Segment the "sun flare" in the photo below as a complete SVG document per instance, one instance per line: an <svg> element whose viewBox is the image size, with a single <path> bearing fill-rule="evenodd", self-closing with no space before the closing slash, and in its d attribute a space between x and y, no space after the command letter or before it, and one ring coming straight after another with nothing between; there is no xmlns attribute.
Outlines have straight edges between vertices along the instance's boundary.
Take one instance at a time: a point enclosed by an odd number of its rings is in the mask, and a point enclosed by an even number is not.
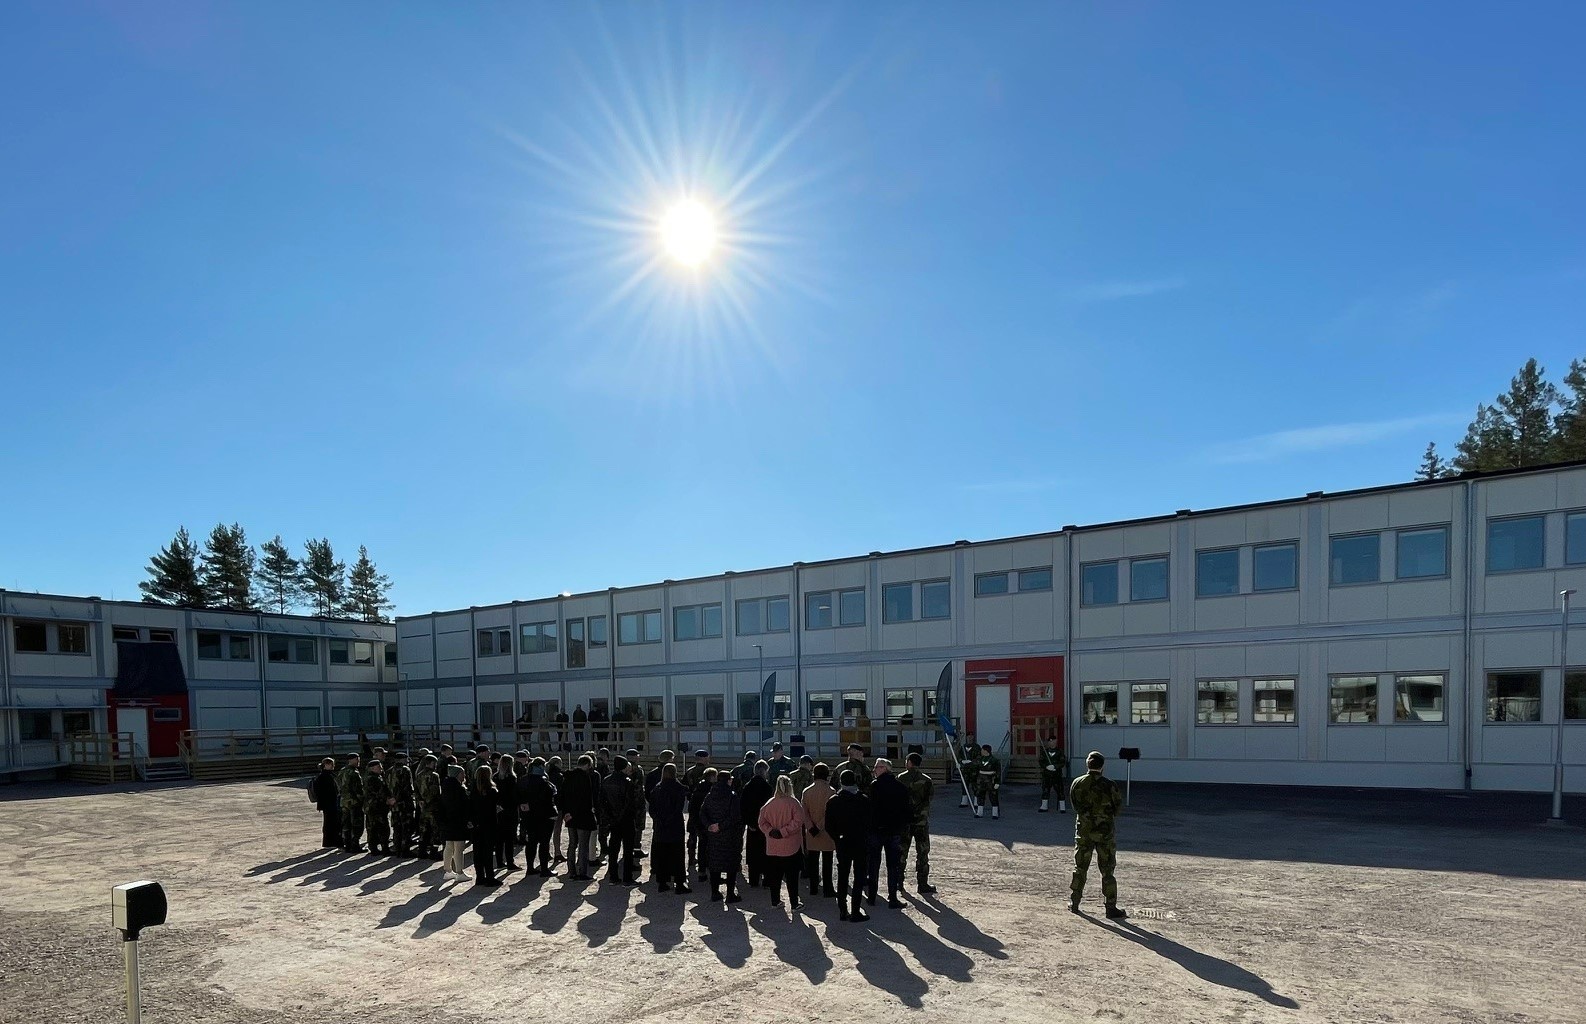
<svg viewBox="0 0 1586 1024"><path fill-rule="evenodd" d="M710 210L697 200L689 199L678 203L670 208L661 219L659 229L662 243L669 256L676 262L686 267L697 267L710 256L716 245L717 230L715 219Z"/></svg>

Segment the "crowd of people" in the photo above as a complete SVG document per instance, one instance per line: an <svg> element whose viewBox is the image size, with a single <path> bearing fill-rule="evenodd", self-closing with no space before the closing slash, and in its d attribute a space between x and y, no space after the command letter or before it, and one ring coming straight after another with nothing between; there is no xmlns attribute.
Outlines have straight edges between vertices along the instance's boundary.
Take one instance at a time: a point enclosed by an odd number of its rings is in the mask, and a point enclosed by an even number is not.
<svg viewBox="0 0 1586 1024"><path fill-rule="evenodd" d="M323 816L322 846L442 861L438 884L467 881L466 856L471 845L475 886L497 887L504 873L525 870L550 878L562 863L568 882L587 882L601 866L610 885L639 885L645 860L656 892L688 895L694 882L709 882L710 900L734 905L743 899L740 883L769 891L772 904L800 910L804 894L838 900L841 921L868 921L863 905L876 906L884 868L888 908L901 909L906 865L913 849L917 893L930 896L930 813L935 783L922 769L922 754L911 751L901 772L886 757L869 761L856 743L835 768L806 756L791 759L777 742L766 760L750 749L736 766L718 768L704 748L683 768L672 750L663 751L654 767L645 770L635 749L616 755L606 748L569 758L492 751L487 744L459 753L448 744L417 750L416 766L405 751L374 747L366 764L359 753L348 754L340 768L327 756L310 788L310 797ZM1108 918L1127 917L1116 903L1114 824L1123 804L1120 791L1103 773L1104 756L1091 752L1086 774L1065 788L1066 762L1050 740L1041 754L1042 812L1056 792L1060 811L1070 802L1075 812L1075 865L1069 909L1077 914L1092 856L1099 867ZM960 759L966 805L999 817L1001 770L989 746L966 744ZM642 848L648 823L650 851Z"/></svg>

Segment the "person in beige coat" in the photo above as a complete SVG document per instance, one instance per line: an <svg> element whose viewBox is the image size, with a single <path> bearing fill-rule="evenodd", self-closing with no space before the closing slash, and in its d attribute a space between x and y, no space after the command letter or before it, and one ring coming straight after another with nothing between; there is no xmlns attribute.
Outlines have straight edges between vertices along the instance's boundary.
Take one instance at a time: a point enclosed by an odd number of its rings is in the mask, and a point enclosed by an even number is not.
<svg viewBox="0 0 1586 1024"><path fill-rule="evenodd" d="M833 898L837 895L833 883L833 859L836 846L834 839L826 832L826 807L834 792L829 782L830 769L823 762L813 768L813 780L803 793L801 800L810 823L805 835L805 873L809 880L810 894ZM817 865L821 887L817 890Z"/></svg>

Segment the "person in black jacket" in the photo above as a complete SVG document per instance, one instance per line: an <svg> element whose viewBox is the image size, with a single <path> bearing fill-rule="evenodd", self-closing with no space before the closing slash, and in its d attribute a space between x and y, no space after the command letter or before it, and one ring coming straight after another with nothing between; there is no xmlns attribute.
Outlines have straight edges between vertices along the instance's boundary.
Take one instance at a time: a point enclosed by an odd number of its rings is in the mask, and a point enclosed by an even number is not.
<svg viewBox="0 0 1586 1024"><path fill-rule="evenodd" d="M464 768L454 763L448 767L447 776L441 784L439 830L443 845L443 868L442 881L467 881L464 856L465 846L470 834L470 815L469 794L462 781Z"/></svg>
<svg viewBox="0 0 1586 1024"><path fill-rule="evenodd" d="M715 781L716 769L708 767L706 751L701 750L696 756L700 758L684 777L682 783L688 793L688 821L687 825L689 862L702 881L708 874L707 856L704 851L705 841L704 830L700 814L702 803Z"/></svg>
<svg viewBox="0 0 1586 1024"><path fill-rule="evenodd" d="M875 905L883 856L885 860L888 889L888 907L899 910L905 906L899 897L903 877L902 854L902 838L913 818L908 790L892 771L890 761L883 758L875 761L874 776L869 792L873 816L873 827L869 838L867 876L869 904Z"/></svg>
<svg viewBox="0 0 1586 1024"><path fill-rule="evenodd" d="M600 792L601 823L609 831L607 872L604 881L628 885L633 883L634 874L633 847L635 802L629 762L626 757L619 755L612 759L612 773L603 780Z"/></svg>
<svg viewBox="0 0 1586 1024"><path fill-rule="evenodd" d="M527 867L532 868L537 854L540 876L548 878L553 874L550 847L550 840L557 817L557 789L548 781L544 759L536 757L530 761L526 776L519 780L518 794L519 810L528 838L525 855Z"/></svg>
<svg viewBox="0 0 1586 1024"><path fill-rule="evenodd" d="M684 810L688 803L688 794L677 778L676 766L663 754L664 763L656 771L659 777L649 794L648 808L653 822L651 872L659 893L665 893L671 886L679 896L691 892L686 876Z"/></svg>
<svg viewBox="0 0 1586 1024"><path fill-rule="evenodd" d="M551 839L553 856L552 860L553 870L555 865L565 860L563 844L564 823L560 810L559 796L563 781L564 772L560 755L553 755L545 764L545 777L558 796L558 811L552 825Z"/></svg>
<svg viewBox="0 0 1586 1024"><path fill-rule="evenodd" d="M759 812L774 793L768 777L769 765L766 760L757 760L753 767L753 776L744 783L740 796L740 813L747 830L746 859L747 882L750 887L759 887L766 869L765 837L758 828Z"/></svg>
<svg viewBox="0 0 1586 1024"><path fill-rule="evenodd" d="M593 838L597 826L595 777L593 773L593 758L585 754L578 757L576 767L564 773L558 801L564 824L571 834L568 855L568 881L589 881Z"/></svg>
<svg viewBox="0 0 1586 1024"><path fill-rule="evenodd" d="M841 920L859 922L868 921L868 916L859 908L866 881L869 837L872 829L872 811L869 798L860 792L858 775L853 769L844 769L840 774L841 790L830 799L826 809L826 830L834 839L837 847L838 897ZM852 895L851 908L849 902L850 891Z"/></svg>
<svg viewBox="0 0 1586 1024"><path fill-rule="evenodd" d="M494 778L498 789L497 840L494 862L504 871L517 871L520 867L514 862L518 829L518 779L514 759L511 755L501 754Z"/></svg>
<svg viewBox="0 0 1586 1024"><path fill-rule="evenodd" d="M488 764L480 764L475 773L473 791L470 797L469 818L472 829L471 837L474 849L475 886L492 887L500 884L495 875L495 854L497 850L498 814L500 807L500 793Z"/></svg>
<svg viewBox="0 0 1586 1024"><path fill-rule="evenodd" d="M322 848L334 848L342 845L338 786L334 758L327 757L321 761L319 774L311 781L309 797L322 815Z"/></svg>
<svg viewBox="0 0 1586 1024"><path fill-rule="evenodd" d="M706 771L706 784L709 788L700 804L700 818L706 861L711 873L711 901L722 901L722 884L726 885L726 903L739 903L742 898L737 889L737 877L741 866L743 829L738 796L732 790L729 777L724 773L716 775L713 769Z"/></svg>

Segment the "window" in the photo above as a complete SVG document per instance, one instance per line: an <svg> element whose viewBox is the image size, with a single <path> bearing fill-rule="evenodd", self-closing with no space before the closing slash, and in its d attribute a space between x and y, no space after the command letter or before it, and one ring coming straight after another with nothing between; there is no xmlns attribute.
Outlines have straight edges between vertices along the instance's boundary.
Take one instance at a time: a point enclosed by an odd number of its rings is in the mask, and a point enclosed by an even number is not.
<svg viewBox="0 0 1586 1024"><path fill-rule="evenodd" d="M568 619L565 624L567 633L566 668L583 668L586 664L585 633L585 622L583 618ZM527 653L528 645L523 645L522 649Z"/></svg>
<svg viewBox="0 0 1586 1024"><path fill-rule="evenodd" d="M169 723L181 721L183 716L182 708L154 708L151 712L151 721Z"/></svg>
<svg viewBox="0 0 1586 1024"><path fill-rule="evenodd" d="M64 711L62 715L62 735L69 736L93 731L93 713L86 711Z"/></svg>
<svg viewBox="0 0 1586 1024"><path fill-rule="evenodd" d="M398 667L398 648L396 644L391 643L383 645L383 661L386 668L394 668Z"/></svg>
<svg viewBox="0 0 1586 1024"><path fill-rule="evenodd" d="M722 609L720 604L700 605L674 608L674 640L693 640L707 638L716 638L722 636Z"/></svg>
<svg viewBox="0 0 1586 1024"><path fill-rule="evenodd" d="M1401 530L1397 536L1397 560L1396 579L1439 577L1448 575L1448 527L1436 527Z"/></svg>
<svg viewBox="0 0 1586 1024"><path fill-rule="evenodd" d="M1395 695L1394 722L1416 722L1439 723L1445 721L1445 677L1441 674L1400 674L1395 677Z"/></svg>
<svg viewBox="0 0 1586 1024"><path fill-rule="evenodd" d="M634 645L662 642L662 626L661 613L658 609L640 612L625 613L618 615L619 629L618 641L620 645Z"/></svg>
<svg viewBox="0 0 1586 1024"><path fill-rule="evenodd" d="M1115 560L1083 566L1081 572L1081 604L1087 606L1113 605L1118 603L1118 564Z"/></svg>
<svg viewBox="0 0 1586 1024"><path fill-rule="evenodd" d="M555 653L558 649L558 624L553 621L520 624L520 654Z"/></svg>
<svg viewBox="0 0 1586 1024"><path fill-rule="evenodd" d="M829 725L833 723L835 715L834 694L827 692L822 693L812 693L807 697L808 721L812 724L820 724Z"/></svg>
<svg viewBox="0 0 1586 1024"><path fill-rule="evenodd" d="M1052 590L1052 571L1051 566L1017 570L1018 592L1048 591Z"/></svg>
<svg viewBox="0 0 1586 1024"><path fill-rule="evenodd" d="M736 634L741 636L785 632L789 631L789 597L771 597L746 599L737 601L735 611Z"/></svg>
<svg viewBox="0 0 1586 1024"><path fill-rule="evenodd" d="M1257 724L1293 724L1298 720L1295 696L1296 681L1291 678L1267 678L1253 680L1253 721Z"/></svg>
<svg viewBox="0 0 1586 1024"><path fill-rule="evenodd" d="M512 654L511 629L486 628L477 630L478 657L508 656Z"/></svg>
<svg viewBox="0 0 1586 1024"><path fill-rule="evenodd" d="M321 709L317 707L298 707L293 709L295 726L298 729L316 729L321 727Z"/></svg>
<svg viewBox="0 0 1586 1024"><path fill-rule="evenodd" d="M1336 586L1380 582L1380 535L1375 533L1345 536L1332 537L1330 543L1330 584Z"/></svg>
<svg viewBox="0 0 1586 1024"><path fill-rule="evenodd" d="M675 724L679 727L696 727L699 723L699 699L695 696L680 696L674 698Z"/></svg>
<svg viewBox="0 0 1586 1024"><path fill-rule="evenodd" d="M1007 572L1002 573L980 574L975 577L975 593L977 597L1009 594L1009 577Z"/></svg>
<svg viewBox="0 0 1586 1024"><path fill-rule="evenodd" d="M888 690L884 692L885 714L886 721L897 722L904 719L912 720L914 709L915 696L914 691L906 689L900 690Z"/></svg>
<svg viewBox="0 0 1586 1024"><path fill-rule="evenodd" d="M251 637L246 634L224 634L216 632L200 631L196 633L197 653L198 658L206 660L222 660L243 661L252 660Z"/></svg>
<svg viewBox="0 0 1586 1024"><path fill-rule="evenodd" d="M349 642L344 639L331 639L328 643L328 663L332 665L345 665L349 663ZM333 725L335 717L333 711Z"/></svg>
<svg viewBox="0 0 1586 1024"><path fill-rule="evenodd" d="M1142 602L1164 600L1168 599L1168 560L1165 556L1153 558L1132 560L1130 564L1130 602Z"/></svg>
<svg viewBox="0 0 1586 1024"><path fill-rule="evenodd" d="M1197 698L1197 723L1204 725L1239 724L1239 683L1235 680L1203 680L1198 683Z"/></svg>
<svg viewBox="0 0 1586 1024"><path fill-rule="evenodd" d="M1565 563L1570 565L1586 563L1586 513L1572 513L1566 517L1566 530Z"/></svg>
<svg viewBox="0 0 1586 1024"><path fill-rule="evenodd" d="M1545 519L1540 516L1492 521L1488 523L1487 544L1487 572L1494 573L1538 569L1544 566L1544 549Z"/></svg>
<svg viewBox="0 0 1586 1024"><path fill-rule="evenodd" d="M139 642L140 638L140 633L138 627L114 626L112 629L113 641Z"/></svg>
<svg viewBox="0 0 1586 1024"><path fill-rule="evenodd" d="M1208 597L1236 595L1240 592L1239 573L1239 549L1231 549L1196 552L1196 597Z"/></svg>
<svg viewBox="0 0 1586 1024"><path fill-rule="evenodd" d="M759 692L750 694L741 694L737 695L738 709L738 723L740 727L758 726L761 722L761 701Z"/></svg>
<svg viewBox="0 0 1586 1024"><path fill-rule="evenodd" d="M868 701L868 695L866 691L844 691L842 695L842 717L847 718L855 718L867 715Z"/></svg>
<svg viewBox="0 0 1586 1024"><path fill-rule="evenodd" d="M703 711L705 724L719 726L725 724L725 703L723 697L719 695L710 695L703 698Z"/></svg>
<svg viewBox="0 0 1586 1024"><path fill-rule="evenodd" d="M317 642L310 638L294 638L283 636L268 636L266 642L267 660L272 663L286 663L313 664L317 663Z"/></svg>
<svg viewBox="0 0 1586 1024"><path fill-rule="evenodd" d="M1118 685L1114 683L1101 684L1087 684L1082 686L1082 721L1086 724L1118 724Z"/></svg>
<svg viewBox="0 0 1586 1024"><path fill-rule="evenodd" d="M1586 671L1572 670L1566 675L1565 707L1564 714L1566 720L1586 720Z"/></svg>
<svg viewBox="0 0 1586 1024"><path fill-rule="evenodd" d="M52 724L51 713L47 711L24 710L19 712L20 741L24 742L47 740L52 739Z"/></svg>
<svg viewBox="0 0 1586 1024"><path fill-rule="evenodd" d="M951 618L951 584L947 579L920 583L920 616L922 620L939 620Z"/></svg>
<svg viewBox="0 0 1586 1024"><path fill-rule="evenodd" d="M1258 546L1253 549L1253 590L1257 592L1297 589L1297 546L1292 543L1279 544Z"/></svg>
<svg viewBox="0 0 1586 1024"><path fill-rule="evenodd" d="M362 666L374 666L374 646L372 642L366 641L354 641L351 646L353 663ZM510 630L501 630L498 637L510 647Z"/></svg>
<svg viewBox="0 0 1586 1024"><path fill-rule="evenodd" d="M606 615L588 617L589 645L591 649L608 647L607 624Z"/></svg>
<svg viewBox="0 0 1586 1024"><path fill-rule="evenodd" d="M839 626L863 626L866 621L866 591L862 588L842 590L839 594Z"/></svg>
<svg viewBox="0 0 1586 1024"><path fill-rule="evenodd" d="M88 654L88 628L85 624L61 623L57 625L57 647L58 653L74 654Z"/></svg>
<svg viewBox="0 0 1586 1024"><path fill-rule="evenodd" d="M783 691L778 691L773 698L773 723L786 725L792 723L792 697L790 693Z"/></svg>
<svg viewBox="0 0 1586 1024"><path fill-rule="evenodd" d="M341 730L356 730L373 728L377 722L376 708L372 706L363 706L359 707L332 707L331 712L332 727Z"/></svg>
<svg viewBox="0 0 1586 1024"><path fill-rule="evenodd" d="M514 723L515 710L513 701L502 702L480 702L478 706L479 710L479 725L483 728L504 728L511 727Z"/></svg>
<svg viewBox="0 0 1586 1024"><path fill-rule="evenodd" d="M832 628L835 621L833 602L833 593L830 591L810 592L806 595L805 629L819 629Z"/></svg>
<svg viewBox="0 0 1586 1024"><path fill-rule="evenodd" d="M46 653L48 649L46 624L41 621L17 621L14 625L14 642L15 650L20 653Z"/></svg>
<svg viewBox="0 0 1586 1024"><path fill-rule="evenodd" d="M1330 684L1330 721L1337 724L1368 724L1378 722L1378 678L1374 675L1334 676Z"/></svg>
<svg viewBox="0 0 1586 1024"><path fill-rule="evenodd" d="M1487 679L1487 701L1486 720L1493 722L1532 723L1541 722L1541 671L1510 671L1489 673Z"/></svg>
<svg viewBox="0 0 1586 1024"><path fill-rule="evenodd" d="M882 589L883 605L883 623L898 623L914 621L913 595L914 587L912 583L886 584Z"/></svg>
<svg viewBox="0 0 1586 1024"><path fill-rule="evenodd" d="M1167 682L1142 682L1130 684L1130 724L1159 725L1168 723Z"/></svg>
<svg viewBox="0 0 1586 1024"><path fill-rule="evenodd" d="M149 642L159 642L176 643L175 631L170 629L161 629L149 628Z"/></svg>

